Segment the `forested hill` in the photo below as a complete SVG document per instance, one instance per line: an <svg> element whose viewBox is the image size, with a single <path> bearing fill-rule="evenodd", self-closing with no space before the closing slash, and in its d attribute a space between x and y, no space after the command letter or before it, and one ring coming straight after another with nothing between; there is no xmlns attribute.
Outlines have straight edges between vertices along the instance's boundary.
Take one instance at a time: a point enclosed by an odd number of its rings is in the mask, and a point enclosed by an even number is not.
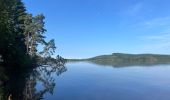
<svg viewBox="0 0 170 100"><path fill-rule="evenodd" d="M86 59L68 59L68 61L89 61L97 64L106 65L118 66L121 65L132 65L147 64L157 64L170 63L170 55L153 54L132 54L118 53L114 53L110 55L103 55L90 58Z"/></svg>
<svg viewBox="0 0 170 100"><path fill-rule="evenodd" d="M159 61L170 61L170 55L153 54L130 54L118 53L114 53L110 55L104 55L98 56L91 58L87 59L90 60L105 60L120 61L129 61L127 62L132 61L148 61L152 62Z"/></svg>

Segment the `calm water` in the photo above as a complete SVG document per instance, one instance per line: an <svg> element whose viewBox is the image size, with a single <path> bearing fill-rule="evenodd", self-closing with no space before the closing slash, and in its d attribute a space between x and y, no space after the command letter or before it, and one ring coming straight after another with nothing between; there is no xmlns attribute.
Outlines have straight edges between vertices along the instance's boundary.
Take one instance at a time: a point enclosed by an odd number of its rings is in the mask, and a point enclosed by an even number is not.
<svg viewBox="0 0 170 100"><path fill-rule="evenodd" d="M90 63L83 62L79 62L77 63L67 63L66 65L67 71L64 72L58 76L59 75L53 74L52 74L55 84L55 86L53 90L53 94L47 93L44 95L44 99L47 100L170 100L170 65L165 65L143 66L130 66L118 67L106 66L98 65ZM42 88L40 82L37 86L38 90Z"/></svg>

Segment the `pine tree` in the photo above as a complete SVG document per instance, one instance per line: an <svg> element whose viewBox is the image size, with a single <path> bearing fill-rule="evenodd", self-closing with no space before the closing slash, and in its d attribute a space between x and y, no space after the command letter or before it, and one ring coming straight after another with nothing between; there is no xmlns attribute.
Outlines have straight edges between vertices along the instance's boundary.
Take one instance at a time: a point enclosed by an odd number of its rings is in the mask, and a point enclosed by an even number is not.
<svg viewBox="0 0 170 100"><path fill-rule="evenodd" d="M26 13L25 14L25 9L24 4L20 1L22 0L0 0L0 56L1 54L3 61L4 59L4 63L9 63L9 60L10 61L14 61L13 62L13 63L17 63L21 60L23 60L19 57L25 56L26 48L25 50L24 37L23 33L24 29L24 17ZM13 59L15 58L18 58L17 60Z"/></svg>
<svg viewBox="0 0 170 100"><path fill-rule="evenodd" d="M27 48L27 53L31 55L31 56L35 56L37 52L37 48L38 44L43 44L41 45L45 44L45 42L44 38L45 38L44 34L46 30L44 28L44 18L46 18L42 15L38 15L34 17L30 14L26 14L28 15L26 16L24 26L25 24L25 32L24 32L26 39L25 44L26 42Z"/></svg>

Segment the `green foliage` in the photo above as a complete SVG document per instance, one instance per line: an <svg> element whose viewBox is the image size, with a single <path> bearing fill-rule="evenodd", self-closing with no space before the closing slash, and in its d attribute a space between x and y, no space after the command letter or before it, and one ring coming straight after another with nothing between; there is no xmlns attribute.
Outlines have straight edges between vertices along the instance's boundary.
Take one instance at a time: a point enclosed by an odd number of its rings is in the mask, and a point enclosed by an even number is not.
<svg viewBox="0 0 170 100"><path fill-rule="evenodd" d="M38 54L42 54L42 56L51 56L55 51L55 44L53 39L48 42L45 41L45 37L44 35L46 31L44 27L45 22L44 21L45 17L41 14L34 16L31 14L26 13L26 10L24 4L20 1L22 0L0 0L0 61L3 61L4 64L17 65L23 65L27 64L32 63L33 60L34 62L37 55ZM44 46L44 50L40 53L39 52L37 49L38 44L39 45L43 45Z"/></svg>
<svg viewBox="0 0 170 100"><path fill-rule="evenodd" d="M25 53L26 51L24 41L24 37L23 33L24 29L23 28L25 12L25 8L23 4L20 0L0 0L0 55L1 55L3 60L5 64L17 64L23 60L23 58L19 58L19 57L26 56ZM18 58L19 59L14 59L14 58Z"/></svg>
<svg viewBox="0 0 170 100"><path fill-rule="evenodd" d="M48 42L46 43L45 41L45 45L44 48L42 52L39 53L42 55L44 56L42 57L51 57L49 56L54 54L52 53L54 53L56 48L55 43L53 38L52 40L51 40Z"/></svg>
<svg viewBox="0 0 170 100"><path fill-rule="evenodd" d="M38 15L34 17L30 14L26 14L28 15L25 18L25 23L24 21L25 29L24 34L26 38L26 41L25 42L27 46L27 53L31 55L31 56L35 56L37 51L37 49L36 49L39 43L40 44L45 44L45 42L44 38L45 38L44 34L46 30L44 28L44 19L45 17L41 14L42 15Z"/></svg>

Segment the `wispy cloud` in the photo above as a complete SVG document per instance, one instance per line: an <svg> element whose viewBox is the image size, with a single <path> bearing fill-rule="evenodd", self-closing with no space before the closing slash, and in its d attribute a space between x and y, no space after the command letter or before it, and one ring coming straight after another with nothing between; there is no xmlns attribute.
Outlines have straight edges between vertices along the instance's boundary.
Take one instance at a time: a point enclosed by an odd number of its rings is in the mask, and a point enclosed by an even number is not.
<svg viewBox="0 0 170 100"><path fill-rule="evenodd" d="M143 42L143 46L142 44L140 50L144 52L163 53L170 53L170 16L165 16L167 17L163 17L155 18L141 22L136 26L140 27L139 26L143 29L141 30L145 30L145 36L142 36L141 38Z"/></svg>
<svg viewBox="0 0 170 100"><path fill-rule="evenodd" d="M145 41L145 43L141 48L141 49L143 52L147 52L162 53L170 53L170 32L168 33L163 33L155 35L147 36L142 37L143 41Z"/></svg>
<svg viewBox="0 0 170 100"><path fill-rule="evenodd" d="M145 36L144 38L148 40L157 41L170 41L170 33L161 33L163 34L149 36Z"/></svg>
<svg viewBox="0 0 170 100"><path fill-rule="evenodd" d="M144 22L143 24L148 28L162 27L166 27L170 28L170 16L165 17L155 18Z"/></svg>
<svg viewBox="0 0 170 100"><path fill-rule="evenodd" d="M141 11L143 7L143 3L142 2L138 2L140 3L137 3L131 6L126 9L125 14L128 15L132 16L136 15Z"/></svg>
<svg viewBox="0 0 170 100"><path fill-rule="evenodd" d="M151 43L153 44L150 43L145 45L140 48L140 51L147 53L157 53L166 54L170 54L170 42L166 42L162 43Z"/></svg>

